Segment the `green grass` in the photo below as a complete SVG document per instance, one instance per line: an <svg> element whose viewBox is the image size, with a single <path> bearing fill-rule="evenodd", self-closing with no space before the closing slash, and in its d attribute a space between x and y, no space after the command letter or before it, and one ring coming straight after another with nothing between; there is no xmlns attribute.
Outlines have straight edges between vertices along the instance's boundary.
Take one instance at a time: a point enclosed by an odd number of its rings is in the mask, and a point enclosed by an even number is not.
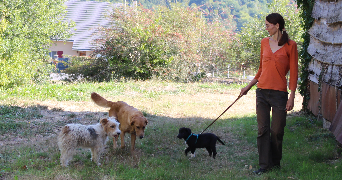
<svg viewBox="0 0 342 180"><path fill-rule="evenodd" d="M39 112L39 107L35 106L28 107L24 108L18 106L8 105L0 105L0 135L4 134L5 133L11 133L9 132L21 134L23 133L22 129L26 129L29 127L28 124L20 120L22 119L41 118L42 116ZM21 130L20 132L17 131Z"/></svg>
<svg viewBox="0 0 342 180"><path fill-rule="evenodd" d="M297 179L307 180L316 179L340 179L342 170L341 151L330 131L321 128L321 122L314 117L294 114L288 116L283 145L283 153L282 168L259 176L250 173L258 167L258 159L256 143L257 127L255 114L234 114L223 117L206 131L216 133L227 145L216 144L218 153L216 159L210 158L205 150L197 149L195 158L186 157L184 153L185 145L183 140L176 138L179 127L190 127L194 133L200 133L214 119L200 116L212 106L218 111L218 104L226 105L232 102L216 102L212 105L206 96L219 97L228 94L234 96L243 85L224 85L216 83L196 83L188 84L159 82L155 81L137 82L127 82L64 84L36 85L29 88L18 88L1 91L0 118L1 131L0 143L11 141L17 137L26 138L28 143L14 143L0 147L0 179L168 179ZM136 139L136 153L129 152L129 135L125 139L127 147L123 149L112 149L113 142L109 140L107 152L101 160L103 165L99 167L90 161L90 151L80 148L68 168L60 167L59 162L60 153L56 144L56 134L61 126L67 123L74 123L96 122L98 117L106 114L105 109L99 116L94 112L72 112L34 104L34 100L47 101L63 101L88 103L90 92L96 92L113 100L121 100L130 101L139 106L149 120L144 139ZM46 110L48 114L61 113L61 118L50 119L40 110ZM192 98L197 101L177 101L179 99ZM33 143L29 141L35 138L39 139ZM186 113L195 114L199 111L198 115L190 115ZM183 111L188 105L189 109Z"/></svg>
<svg viewBox="0 0 342 180"><path fill-rule="evenodd" d="M0 88L0 100L8 100L9 98L22 99L39 100L43 101L46 100L69 101L82 101L89 100L89 94L92 92L96 92L102 94L110 94L110 96L115 96L124 95L126 91L130 91L145 97L155 98L161 95L193 94L199 92L205 92L209 93L218 91L222 92L228 89L236 89L245 86L245 84L232 84L228 86L223 84L215 83L191 83L189 84L183 83L149 81L145 82L141 81L129 81L127 82L92 83L56 83L40 85L36 84L25 87L15 87L10 89L2 90ZM159 84L156 88L155 84Z"/></svg>

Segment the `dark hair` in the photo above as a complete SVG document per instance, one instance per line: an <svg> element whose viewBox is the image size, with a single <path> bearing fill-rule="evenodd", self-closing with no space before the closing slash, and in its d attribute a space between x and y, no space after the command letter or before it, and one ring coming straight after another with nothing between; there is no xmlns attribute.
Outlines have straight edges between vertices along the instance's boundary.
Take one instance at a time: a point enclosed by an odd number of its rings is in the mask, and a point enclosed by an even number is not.
<svg viewBox="0 0 342 180"><path fill-rule="evenodd" d="M279 25L279 29L281 30L282 34L280 39L278 43L278 46L281 46L285 44L286 43L288 43L289 39L288 35L285 30L285 22L283 18L280 14L276 13L272 13L268 15L267 14L266 19L267 21L272 24L275 25L278 23Z"/></svg>

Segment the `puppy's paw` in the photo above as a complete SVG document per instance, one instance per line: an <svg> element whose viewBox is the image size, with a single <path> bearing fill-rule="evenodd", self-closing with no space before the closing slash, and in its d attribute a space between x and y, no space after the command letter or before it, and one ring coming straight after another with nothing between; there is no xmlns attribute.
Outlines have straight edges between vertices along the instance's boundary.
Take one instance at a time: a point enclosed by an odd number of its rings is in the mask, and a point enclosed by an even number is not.
<svg viewBox="0 0 342 180"><path fill-rule="evenodd" d="M192 153L190 154L191 158L194 158L195 156L195 152L193 155Z"/></svg>

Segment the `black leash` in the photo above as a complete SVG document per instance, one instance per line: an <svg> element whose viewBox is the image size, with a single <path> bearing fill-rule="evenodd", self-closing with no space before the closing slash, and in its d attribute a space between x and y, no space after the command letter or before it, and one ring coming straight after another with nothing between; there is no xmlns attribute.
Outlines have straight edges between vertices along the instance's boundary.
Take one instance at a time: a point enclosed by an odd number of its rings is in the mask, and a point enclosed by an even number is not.
<svg viewBox="0 0 342 180"><path fill-rule="evenodd" d="M226 110L219 116L205 129L199 134L201 134L206 130L214 123L215 123L215 121L221 117L235 102L240 99L243 95L240 94L238 97Z"/></svg>

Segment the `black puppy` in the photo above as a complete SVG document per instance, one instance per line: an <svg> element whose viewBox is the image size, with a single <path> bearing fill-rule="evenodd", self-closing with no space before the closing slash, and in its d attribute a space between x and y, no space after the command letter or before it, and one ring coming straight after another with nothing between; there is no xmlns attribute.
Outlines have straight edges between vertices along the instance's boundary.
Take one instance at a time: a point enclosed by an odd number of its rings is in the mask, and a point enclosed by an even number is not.
<svg viewBox="0 0 342 180"><path fill-rule="evenodd" d="M210 133L198 134L199 135L191 133L191 129L183 127L179 129L179 133L177 137L180 139L182 139L183 138L188 146L188 147L185 151L185 156L190 150L193 155L194 155L196 148L206 148L209 153L209 156L213 155L214 160L217 153L216 150L216 141L219 141L221 144L226 145L214 134Z"/></svg>

